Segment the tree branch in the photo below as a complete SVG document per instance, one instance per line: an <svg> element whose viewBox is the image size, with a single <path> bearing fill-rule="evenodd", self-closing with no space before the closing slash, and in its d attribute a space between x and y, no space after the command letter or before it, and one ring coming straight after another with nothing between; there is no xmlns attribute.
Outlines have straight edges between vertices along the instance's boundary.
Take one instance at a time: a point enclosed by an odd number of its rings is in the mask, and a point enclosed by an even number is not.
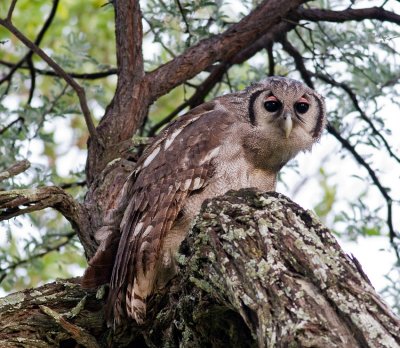
<svg viewBox="0 0 400 348"><path fill-rule="evenodd" d="M78 96L82 112L83 113L90 136L98 143L102 144L102 142L98 135L95 127L88 107L84 88L83 88L70 76L51 58L39 47L32 42L13 25L12 22L6 19L0 19L0 24L12 33L26 46L40 57L61 77L74 89Z"/></svg>
<svg viewBox="0 0 400 348"><path fill-rule="evenodd" d="M336 22L340 23L352 20L358 21L362 21L366 19L373 19L381 21L389 22L397 24L400 24L400 15L390 11L388 11L380 7L365 8L359 9L353 9L349 8L345 10L339 11L320 9L312 8L314 9L306 9L300 7L290 14L289 18L296 20L307 20L316 22L321 21Z"/></svg>
<svg viewBox="0 0 400 348"><path fill-rule="evenodd" d="M361 119L365 121L369 126L372 131L372 133L376 136L381 140L390 156L394 158L398 162L400 163L400 159L392 150L390 146L384 136L378 131L373 123L363 110L362 110L360 106L356 95L348 85L342 82L338 82L330 77L326 75L319 73L315 73L314 76L327 83L333 86L338 87L345 91L351 100L356 110L359 112Z"/></svg>
<svg viewBox="0 0 400 348"><path fill-rule="evenodd" d="M117 74L117 69L113 68L110 69L105 71L101 71L92 73L84 73L66 72L67 74L73 78L82 79L86 79L91 80L103 78L113 75ZM59 77L59 75L55 72L51 70L48 70L36 68L34 69L37 74L48 76L55 76ZM0 64L11 68L12 68L19 63L13 63L2 60L0 60ZM31 69L27 66L23 65L18 67L18 69Z"/></svg>
<svg viewBox="0 0 400 348"><path fill-rule="evenodd" d="M20 215L29 213L51 207L58 211L69 221L76 232L89 258L95 253L97 245L91 238L92 223L88 214L83 206L73 199L73 197L59 187L53 186L48 187L40 187L32 189L16 189L8 191L0 191L0 221L7 220Z"/></svg>
<svg viewBox="0 0 400 348"><path fill-rule="evenodd" d="M370 166L355 149L355 148L349 141L342 137L338 131L328 122L327 130L332 135L340 142L342 146L352 154L357 163L366 169L375 186L376 186L386 202L387 208L387 223L389 230L390 241L396 253L398 259L400 260L400 251L394 240L396 239L400 239L400 234L394 230L392 211L392 203L393 201L387 190L385 189L376 175L374 170ZM314 85L311 79L311 75L312 73L307 70L304 64L303 59L299 51L286 40L283 38L282 44L284 48L293 58L297 69L308 86L314 89Z"/></svg>
<svg viewBox="0 0 400 348"><path fill-rule="evenodd" d="M12 66L8 74L0 80L0 84L7 80L11 81L13 75L26 61L30 70L31 78L31 86L29 95L28 100L29 105L32 99L35 86L35 72L34 65L32 59L33 54L33 50L29 50L27 54L17 63ZM49 15L38 34L35 40L34 39L34 43L38 48L46 32L50 26L55 16L56 11L58 6L59 0L53 0L53 4ZM12 12L15 5L16 1L10 6L10 12ZM10 14L6 17L10 24L11 22L11 16Z"/></svg>
<svg viewBox="0 0 400 348"><path fill-rule="evenodd" d="M378 296L357 261L343 252L333 236L315 217L282 195L275 193L263 193L248 189L236 192L232 191L223 196L205 202L194 226L181 247L177 262L179 273L162 292L156 294L148 301L148 320L141 328L129 321L114 331L105 327L101 300L96 300L94 292L84 293L78 285L63 281L11 295L0 301L0 346L4 342L27 342L28 347L34 338L37 347L64 346L67 342L84 344L84 338L99 346L170 347L292 347L400 348L399 320ZM100 299L105 295L103 289L97 293Z"/></svg>
<svg viewBox="0 0 400 348"><path fill-rule="evenodd" d="M263 49L267 48L274 42L283 35L294 28L293 24L282 22L273 27L269 32L265 34L253 43L237 53L232 59L223 61L219 64L212 67L210 74L203 82L200 86L196 87L196 91L188 100L183 103L176 109L151 128L149 132L149 136L153 136L159 128L167 124L184 109L187 107L193 108L203 103L205 98L215 86L224 76L231 66L245 62L247 60Z"/></svg>
<svg viewBox="0 0 400 348"><path fill-rule="evenodd" d="M0 191L0 221L7 220L17 216L39 210L42 210L48 207L53 207L60 211L63 215L76 220L74 218L76 210L79 210L79 204L70 195L60 188L55 186L51 186L49 187L41 187L34 189L18 189L7 191Z"/></svg>
<svg viewBox="0 0 400 348"><path fill-rule="evenodd" d="M17 162L8 168L1 172L0 173L0 182L6 179L8 179L17 175L25 171L29 168L31 164L28 160L23 160L18 162Z"/></svg>
<svg viewBox="0 0 400 348"><path fill-rule="evenodd" d="M253 11L239 22L233 25L226 31L220 35L216 35L202 41L186 50L184 53L146 75L146 79L149 84L150 98L151 102L155 100L162 95L166 94L176 86L193 77L217 61L229 61L240 51L266 33L284 17L291 11L306 1L302 0L291 1L287 0L281 1L274 0L270 1L264 1Z"/></svg>
<svg viewBox="0 0 400 348"><path fill-rule="evenodd" d="M142 18L139 1L135 0L116 0L114 2L116 21L116 48L118 72L118 80L116 97L121 98L133 93L133 87L144 77L144 69L142 51Z"/></svg>

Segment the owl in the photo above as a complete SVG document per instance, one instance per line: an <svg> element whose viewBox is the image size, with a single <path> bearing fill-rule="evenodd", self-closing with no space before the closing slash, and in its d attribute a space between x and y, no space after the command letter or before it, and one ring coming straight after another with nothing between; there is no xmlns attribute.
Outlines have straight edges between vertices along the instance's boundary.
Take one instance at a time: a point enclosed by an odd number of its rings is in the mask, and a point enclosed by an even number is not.
<svg viewBox="0 0 400 348"><path fill-rule="evenodd" d="M309 150L320 137L326 122L325 104L321 96L299 81L282 77L270 77L251 85L242 91L218 97L193 109L169 125L148 147L138 161L135 171L127 180L124 190L130 201L124 213L120 228L120 238L110 280L109 309L116 325L126 318L132 318L141 325L146 319L146 301L153 292L164 287L176 273L175 255L190 227L190 223L198 213L204 200L223 194L230 190L252 187L265 191L275 190L278 171L299 152ZM89 262L89 268L97 265Z"/></svg>

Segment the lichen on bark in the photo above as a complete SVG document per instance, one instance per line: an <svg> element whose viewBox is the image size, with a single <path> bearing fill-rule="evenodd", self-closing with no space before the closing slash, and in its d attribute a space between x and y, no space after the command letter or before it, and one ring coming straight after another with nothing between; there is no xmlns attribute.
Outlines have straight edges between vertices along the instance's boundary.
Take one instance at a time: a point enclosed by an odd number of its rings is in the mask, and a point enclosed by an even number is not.
<svg viewBox="0 0 400 348"><path fill-rule="evenodd" d="M248 189L236 192L232 191L223 196L205 202L187 237L181 246L177 260L180 271L164 290L150 297L147 323L140 327L131 323L115 329L106 327L103 310L104 298L93 292L85 293L77 283L59 282L8 296L0 302L0 347L49 347L73 342L94 347L122 347L130 345L141 347L375 347L400 347L400 322L376 293L357 262L343 252L330 231L320 223L314 214L303 209L284 196L277 193L264 193Z"/></svg>

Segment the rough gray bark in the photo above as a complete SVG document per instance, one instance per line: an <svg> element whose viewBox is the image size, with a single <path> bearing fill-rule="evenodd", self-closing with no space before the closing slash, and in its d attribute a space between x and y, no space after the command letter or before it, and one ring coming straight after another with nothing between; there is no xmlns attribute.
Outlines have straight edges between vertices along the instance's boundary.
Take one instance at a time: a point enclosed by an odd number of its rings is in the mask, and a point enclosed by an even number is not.
<svg viewBox="0 0 400 348"><path fill-rule="evenodd" d="M164 292L154 296L150 303L149 319L142 328L131 326L119 328L115 334L106 329L102 309L102 300L96 300L94 292L86 294L78 285L69 283L56 283L8 296L0 301L0 347L66 347L75 342L87 347L103 347L114 341L112 346L121 347L130 343L136 346L162 347L350 347L400 347L400 321L378 296L356 260L343 252L332 235L311 212L306 211L282 195L275 193L262 193L251 190L243 190L206 202L188 237L183 243L178 260L181 271Z"/></svg>

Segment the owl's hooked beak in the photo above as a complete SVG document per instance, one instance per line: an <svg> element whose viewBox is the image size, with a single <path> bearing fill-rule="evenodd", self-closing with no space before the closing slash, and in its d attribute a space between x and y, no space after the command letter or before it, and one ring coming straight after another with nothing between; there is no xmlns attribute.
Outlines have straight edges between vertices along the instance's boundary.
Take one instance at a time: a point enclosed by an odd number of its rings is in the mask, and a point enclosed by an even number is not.
<svg viewBox="0 0 400 348"><path fill-rule="evenodd" d="M284 121L283 124L283 131L284 129L286 139L288 139L292 130L293 126L293 123L291 115L289 112L286 112L283 116Z"/></svg>

